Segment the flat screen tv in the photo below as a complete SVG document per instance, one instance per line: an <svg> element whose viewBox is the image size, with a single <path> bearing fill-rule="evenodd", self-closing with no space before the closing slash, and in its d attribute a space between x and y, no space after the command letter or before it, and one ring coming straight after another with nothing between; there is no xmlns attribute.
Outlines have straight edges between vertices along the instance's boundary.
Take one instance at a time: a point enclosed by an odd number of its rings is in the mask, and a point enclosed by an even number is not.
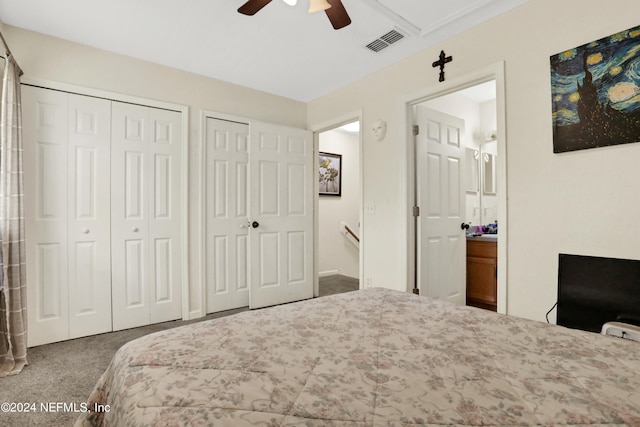
<svg viewBox="0 0 640 427"><path fill-rule="evenodd" d="M576 255L559 254L557 324L572 328L596 332L600 332L604 323L611 321L618 321L640 325L640 260L635 260L608 258Z"/></svg>

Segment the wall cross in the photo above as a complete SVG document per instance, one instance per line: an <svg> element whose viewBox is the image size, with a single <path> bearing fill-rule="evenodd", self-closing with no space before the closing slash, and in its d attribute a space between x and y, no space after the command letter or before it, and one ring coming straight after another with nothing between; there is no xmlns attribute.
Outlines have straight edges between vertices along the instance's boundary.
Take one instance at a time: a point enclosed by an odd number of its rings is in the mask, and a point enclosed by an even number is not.
<svg viewBox="0 0 640 427"><path fill-rule="evenodd" d="M444 70L445 64L451 62L452 60L452 56L448 56L447 58L443 50L441 50L438 61L433 62L432 67L440 67L439 82L441 82L445 81L445 74Z"/></svg>

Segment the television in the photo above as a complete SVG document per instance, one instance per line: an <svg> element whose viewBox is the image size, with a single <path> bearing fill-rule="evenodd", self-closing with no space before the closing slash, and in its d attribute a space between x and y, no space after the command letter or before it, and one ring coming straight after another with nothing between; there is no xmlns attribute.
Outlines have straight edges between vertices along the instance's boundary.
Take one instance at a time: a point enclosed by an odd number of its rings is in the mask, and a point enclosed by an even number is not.
<svg viewBox="0 0 640 427"><path fill-rule="evenodd" d="M596 332L600 332L606 322L617 321L636 325L640 325L640 260L621 259L563 254L559 254L557 313L557 324L571 328Z"/></svg>

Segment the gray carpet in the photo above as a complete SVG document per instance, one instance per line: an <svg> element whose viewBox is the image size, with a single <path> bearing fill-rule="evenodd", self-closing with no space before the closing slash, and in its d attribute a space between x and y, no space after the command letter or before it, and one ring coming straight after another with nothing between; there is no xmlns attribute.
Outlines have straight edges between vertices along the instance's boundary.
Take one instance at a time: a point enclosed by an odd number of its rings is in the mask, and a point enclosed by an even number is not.
<svg viewBox="0 0 640 427"><path fill-rule="evenodd" d="M152 333L196 322L230 315L247 310L243 308L208 315L204 318L189 322L177 321L158 324L30 348L27 356L29 364L20 375L0 378L0 403L9 402L31 405L35 403L35 412L12 413L0 412L0 426L5 427L40 426L72 426L79 413L69 412L62 407L55 413L57 403L71 405L75 404L79 408L81 403L85 402L91 390L108 365L116 350L130 340ZM320 278L320 296L351 291L358 289L358 280L344 276L337 275ZM55 411L46 412L41 410L42 403Z"/></svg>

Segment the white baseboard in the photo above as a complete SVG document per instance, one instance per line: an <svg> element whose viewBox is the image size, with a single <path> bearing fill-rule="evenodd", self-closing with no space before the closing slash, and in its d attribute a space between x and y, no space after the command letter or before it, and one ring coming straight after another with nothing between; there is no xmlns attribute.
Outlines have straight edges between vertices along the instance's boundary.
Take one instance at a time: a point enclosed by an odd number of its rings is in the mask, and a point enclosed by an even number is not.
<svg viewBox="0 0 640 427"><path fill-rule="evenodd" d="M336 270L331 270L323 271L318 273L318 277L324 277L333 275L340 274L340 270L338 269L334 269Z"/></svg>

